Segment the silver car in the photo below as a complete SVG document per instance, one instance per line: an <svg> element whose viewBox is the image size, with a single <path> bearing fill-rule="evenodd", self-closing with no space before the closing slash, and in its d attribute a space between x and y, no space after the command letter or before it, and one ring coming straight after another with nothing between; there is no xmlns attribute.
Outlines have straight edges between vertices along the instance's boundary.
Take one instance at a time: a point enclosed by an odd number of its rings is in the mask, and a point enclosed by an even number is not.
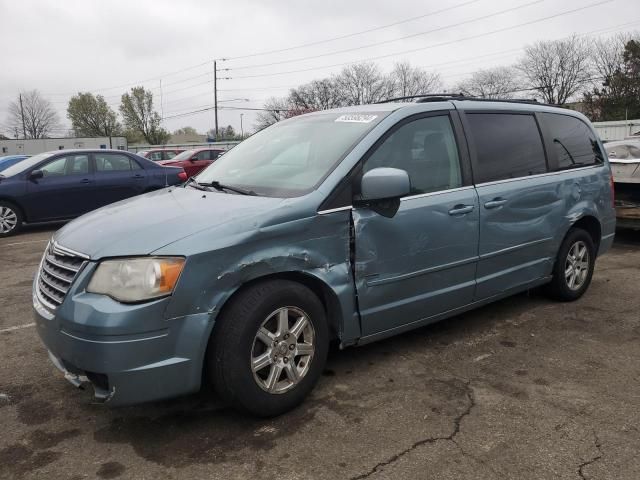
<svg viewBox="0 0 640 480"><path fill-rule="evenodd" d="M620 141L609 142L604 145L610 162L616 190L616 214L618 226L623 228L640 229L640 140L629 139Z"/></svg>

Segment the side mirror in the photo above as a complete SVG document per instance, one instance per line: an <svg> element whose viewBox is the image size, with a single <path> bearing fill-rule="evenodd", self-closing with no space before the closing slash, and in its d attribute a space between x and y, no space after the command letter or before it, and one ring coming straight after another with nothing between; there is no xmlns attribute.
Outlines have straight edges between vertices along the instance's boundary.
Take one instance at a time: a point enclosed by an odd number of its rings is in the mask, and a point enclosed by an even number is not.
<svg viewBox="0 0 640 480"><path fill-rule="evenodd" d="M195 157L191 157L189 160L192 162L196 161L197 160L197 156L193 156Z"/></svg>
<svg viewBox="0 0 640 480"><path fill-rule="evenodd" d="M365 173L362 178L361 185L361 195L363 201L392 200L400 198L410 193L410 181L408 173L404 170L393 168L375 168Z"/></svg>
<svg viewBox="0 0 640 480"><path fill-rule="evenodd" d="M31 180L35 180L40 179L44 177L44 172L41 170L37 169L32 171L31 172L29 175L29 179Z"/></svg>

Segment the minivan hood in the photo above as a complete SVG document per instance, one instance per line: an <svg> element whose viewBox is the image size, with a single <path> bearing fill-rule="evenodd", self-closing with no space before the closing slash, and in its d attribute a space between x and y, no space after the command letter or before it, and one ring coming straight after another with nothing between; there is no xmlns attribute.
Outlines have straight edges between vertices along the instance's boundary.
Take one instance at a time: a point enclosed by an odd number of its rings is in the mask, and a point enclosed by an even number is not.
<svg viewBox="0 0 640 480"><path fill-rule="evenodd" d="M221 227L232 222L250 228L255 223L250 220L264 217L265 213L274 209L285 200L277 198L237 195L218 192L207 192L190 188L174 187L146 194L109 205L82 216L66 225L55 234L54 240L62 246L87 255L92 259L116 256L146 255L164 246L203 230L213 227Z"/></svg>

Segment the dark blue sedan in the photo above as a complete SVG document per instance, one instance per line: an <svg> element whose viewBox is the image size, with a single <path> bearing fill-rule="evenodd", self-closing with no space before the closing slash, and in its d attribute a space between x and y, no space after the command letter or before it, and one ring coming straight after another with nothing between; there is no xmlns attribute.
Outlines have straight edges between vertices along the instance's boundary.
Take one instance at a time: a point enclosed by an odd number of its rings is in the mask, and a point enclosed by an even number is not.
<svg viewBox="0 0 640 480"><path fill-rule="evenodd" d="M122 150L66 150L43 153L18 162L0 173L0 238L16 233L24 223L34 223L67 220L108 204L147 192L183 182L187 177L182 168L165 167L134 154Z"/></svg>

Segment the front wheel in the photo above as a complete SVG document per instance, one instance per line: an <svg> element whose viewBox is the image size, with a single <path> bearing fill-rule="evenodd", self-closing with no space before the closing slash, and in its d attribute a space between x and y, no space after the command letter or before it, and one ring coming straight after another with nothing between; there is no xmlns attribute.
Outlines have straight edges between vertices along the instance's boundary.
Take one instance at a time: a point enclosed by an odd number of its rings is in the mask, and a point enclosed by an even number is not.
<svg viewBox="0 0 640 480"><path fill-rule="evenodd" d="M20 209L11 203L3 201L0 201L0 238L9 236L17 233L21 229L23 220Z"/></svg>
<svg viewBox="0 0 640 480"><path fill-rule="evenodd" d="M222 313L214 330L208 354L209 369L213 377L214 387L221 397L229 403L258 416L275 416L290 410L302 402L315 385L324 367L328 349L328 330L324 308L317 296L305 286L288 280L272 280L251 286L234 297Z"/></svg>
<svg viewBox="0 0 640 480"><path fill-rule="evenodd" d="M594 269L596 254L594 243L588 232L579 228L574 228L566 236L559 250L554 267L553 278L547 289L551 296L562 301L574 301L581 297L590 285Z"/></svg>

